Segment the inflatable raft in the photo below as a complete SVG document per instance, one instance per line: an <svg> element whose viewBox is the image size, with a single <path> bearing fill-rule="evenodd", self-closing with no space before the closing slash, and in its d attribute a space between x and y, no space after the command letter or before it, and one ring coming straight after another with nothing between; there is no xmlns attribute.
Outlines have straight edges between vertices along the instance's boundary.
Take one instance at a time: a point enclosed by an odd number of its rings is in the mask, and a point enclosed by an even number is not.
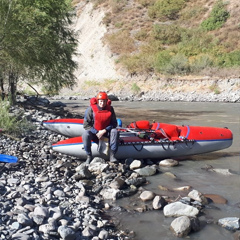
<svg viewBox="0 0 240 240"><path fill-rule="evenodd" d="M65 136L70 137L74 137L81 136L83 132L83 123L84 119L75 119L72 118L68 119L60 119L46 120L42 121L42 125L47 129Z"/></svg>
<svg viewBox="0 0 240 240"><path fill-rule="evenodd" d="M158 159L173 158L206 153L221 150L229 147L232 145L233 137L232 132L227 128L208 127L196 126L181 126L163 123L155 123L151 124L147 121L138 121L131 124L126 128L119 128L120 134L118 150L116 154L116 158L121 159L129 158L152 159ZM84 150L81 136L61 141L52 145L53 150L61 153L78 157L81 159L86 159L86 154ZM92 153L94 157L101 157L105 159L109 158L108 154L103 154L98 151L98 143L92 141Z"/></svg>

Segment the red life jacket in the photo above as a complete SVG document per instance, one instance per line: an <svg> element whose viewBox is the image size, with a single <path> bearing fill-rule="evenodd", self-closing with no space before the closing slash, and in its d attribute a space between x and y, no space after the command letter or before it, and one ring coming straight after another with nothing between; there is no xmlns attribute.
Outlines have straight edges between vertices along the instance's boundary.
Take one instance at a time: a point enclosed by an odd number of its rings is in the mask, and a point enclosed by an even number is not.
<svg viewBox="0 0 240 240"><path fill-rule="evenodd" d="M99 110L97 104L97 100L96 98L92 98L90 101L90 105L94 113L94 128L99 131L100 130L105 129L110 124L111 120L112 113L111 112L111 101L109 100L108 99L107 104L104 110Z"/></svg>

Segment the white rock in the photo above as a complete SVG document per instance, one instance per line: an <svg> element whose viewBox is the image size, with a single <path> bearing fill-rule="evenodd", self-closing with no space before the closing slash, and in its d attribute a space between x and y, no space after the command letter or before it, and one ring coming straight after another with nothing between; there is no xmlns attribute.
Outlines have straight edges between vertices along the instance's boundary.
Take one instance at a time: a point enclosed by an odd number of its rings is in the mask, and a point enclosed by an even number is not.
<svg viewBox="0 0 240 240"><path fill-rule="evenodd" d="M147 201L152 200L155 196L155 194L151 191L143 191L140 195L140 199L143 201Z"/></svg>
<svg viewBox="0 0 240 240"><path fill-rule="evenodd" d="M136 172L141 176L151 176L155 174L156 172L156 168L152 166L146 166L146 167L138 169L133 170Z"/></svg>
<svg viewBox="0 0 240 240"><path fill-rule="evenodd" d="M179 217L173 220L172 224L171 222L171 226L170 229L175 233L173 234L177 236L178 237L184 237L188 235L191 230L191 223L190 219L186 216L182 216L180 217Z"/></svg>
<svg viewBox="0 0 240 240"><path fill-rule="evenodd" d="M203 204L207 204L208 202L207 198L201 193L200 192L196 190L192 190L192 191L188 193L188 197L189 197L194 200L198 201Z"/></svg>
<svg viewBox="0 0 240 240"><path fill-rule="evenodd" d="M171 167L179 165L179 162L175 160L171 159L166 159L161 161L160 161L159 165L165 167Z"/></svg>
<svg viewBox="0 0 240 240"><path fill-rule="evenodd" d="M130 169L132 170L140 168L142 166L142 162L139 160L134 160L130 165Z"/></svg>
<svg viewBox="0 0 240 240"><path fill-rule="evenodd" d="M196 217L194 216L198 215L199 211L198 209L192 206L187 205L180 202L174 202L169 204L164 207L163 212L166 217L176 217L183 216Z"/></svg>

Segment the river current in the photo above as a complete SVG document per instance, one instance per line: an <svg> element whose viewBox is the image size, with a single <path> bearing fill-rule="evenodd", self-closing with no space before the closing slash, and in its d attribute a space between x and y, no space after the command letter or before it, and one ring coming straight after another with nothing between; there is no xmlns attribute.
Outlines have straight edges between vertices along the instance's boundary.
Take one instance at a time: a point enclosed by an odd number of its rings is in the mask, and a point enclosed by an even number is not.
<svg viewBox="0 0 240 240"><path fill-rule="evenodd" d="M198 102L111 102L115 110L117 117L121 119L124 126L136 120L146 120L185 125L224 127L228 127L233 133L234 138L232 146L226 149L219 151L185 158L180 160L179 166L164 170L158 174L147 178L148 183L143 189L150 190L159 195L166 195L174 197L182 196L186 196L186 193L173 191L167 192L159 188L160 185L170 189L188 185L204 194L217 194L228 200L227 204L211 204L205 208L204 215L200 216L202 228L199 232L190 234L188 239L219 240L233 239L233 233L217 225L218 219L226 217L240 217L240 103L220 103ZM143 204L139 198L139 194L135 194L133 197L117 200L115 204L123 207L129 211L121 212L111 212L112 217L118 222L121 229L127 230L135 232L135 239L140 240L173 240L177 239L169 229L171 223L174 219L164 217L162 210L151 210L141 213L133 210ZM74 111L83 114L89 103L88 101L68 101L66 107L74 107ZM210 172L205 170L206 165L210 165L214 168L228 169L235 174L227 176L217 173ZM164 174L165 171L173 173L178 178L172 178L168 174Z"/></svg>

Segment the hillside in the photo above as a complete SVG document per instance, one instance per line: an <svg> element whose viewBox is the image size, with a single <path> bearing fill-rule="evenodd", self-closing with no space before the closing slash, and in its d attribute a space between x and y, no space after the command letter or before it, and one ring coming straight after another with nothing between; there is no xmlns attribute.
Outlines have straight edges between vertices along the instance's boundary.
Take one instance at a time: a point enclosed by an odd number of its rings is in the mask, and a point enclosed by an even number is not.
<svg viewBox="0 0 240 240"><path fill-rule="evenodd" d="M121 96L126 95L132 95L141 96L144 94L154 95L158 88L161 95L161 90L175 92L192 92L192 89L207 94L211 93L218 94L224 93L226 85L232 89L238 92L240 88L240 84L238 78L240 74L239 67L225 69L213 68L206 68L198 74L181 74L177 75L163 74L152 70L148 71L135 71L131 72L123 59L127 56L132 56L139 53L144 46L147 46L145 50L149 52L156 51L149 44L151 41L150 33L153 25L160 22L155 19L151 19L148 15L146 6L152 1L137 0L125 1L87 1L76 0L72 3L76 6L77 16L74 26L79 40L77 61L79 66L76 76L79 82L73 90L65 89L59 94L68 95L74 95L82 97L90 96L99 90L104 90ZM228 47L228 51L234 51L240 48L240 44L238 40L240 36L239 27L240 18L238 15L240 8L238 1L234 0L225 5L231 14L226 23L219 29L211 32L214 36L218 37L218 44ZM202 0L198 2L189 0L183 10L182 10L178 19L160 23L166 25L175 23L190 29L196 27L208 15L216 1L212 1ZM138 66L144 65L149 59L144 57L142 61L134 64ZM118 41L114 42L111 37L120 32L125 34L117 36ZM233 79L234 84L228 85L229 79ZM196 86L189 88L189 81ZM176 86L176 79L182 82ZM172 46L165 46L166 49ZM221 84L216 83L221 80Z"/></svg>

